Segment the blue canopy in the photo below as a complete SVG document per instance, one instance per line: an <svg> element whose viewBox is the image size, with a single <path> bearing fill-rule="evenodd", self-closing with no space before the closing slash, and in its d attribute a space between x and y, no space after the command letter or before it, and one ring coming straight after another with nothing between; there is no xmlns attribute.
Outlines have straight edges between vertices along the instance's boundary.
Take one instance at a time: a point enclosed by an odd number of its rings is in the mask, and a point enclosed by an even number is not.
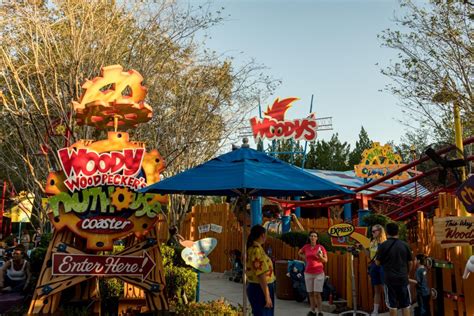
<svg viewBox="0 0 474 316"><path fill-rule="evenodd" d="M280 160L250 148L243 147L215 158L207 162L144 188L139 191L166 194L174 193L192 195L221 196L313 196L347 194L354 194L350 190L314 175Z"/></svg>

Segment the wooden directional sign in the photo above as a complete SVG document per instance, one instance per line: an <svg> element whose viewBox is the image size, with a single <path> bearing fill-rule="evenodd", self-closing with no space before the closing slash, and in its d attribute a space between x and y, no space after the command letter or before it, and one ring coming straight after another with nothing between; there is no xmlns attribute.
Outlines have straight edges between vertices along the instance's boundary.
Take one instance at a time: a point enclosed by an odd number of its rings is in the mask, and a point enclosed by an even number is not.
<svg viewBox="0 0 474 316"><path fill-rule="evenodd" d="M61 276L72 275L77 276L81 275L106 276L138 276L145 279L155 266L155 263L147 252L143 252L141 256L108 256L81 254L59 253L54 253L52 260L52 274L56 276Z"/></svg>
<svg viewBox="0 0 474 316"><path fill-rule="evenodd" d="M442 248L446 248L458 246L470 246L474 245L474 217L442 217L440 218L434 218L434 223L436 242L440 244Z"/></svg>

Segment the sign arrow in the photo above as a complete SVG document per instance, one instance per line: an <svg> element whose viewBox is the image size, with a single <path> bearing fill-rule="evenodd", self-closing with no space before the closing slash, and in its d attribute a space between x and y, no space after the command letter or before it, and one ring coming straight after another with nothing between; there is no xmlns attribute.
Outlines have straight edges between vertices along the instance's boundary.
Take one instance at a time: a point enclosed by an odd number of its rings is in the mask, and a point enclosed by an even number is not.
<svg viewBox="0 0 474 316"><path fill-rule="evenodd" d="M142 280L146 279L156 264L147 252L143 251L142 256L108 256L81 254L58 253L54 253L52 259L52 274L56 276L65 276L69 275L76 276L82 275L91 276L103 276L107 277L116 276L140 276Z"/></svg>

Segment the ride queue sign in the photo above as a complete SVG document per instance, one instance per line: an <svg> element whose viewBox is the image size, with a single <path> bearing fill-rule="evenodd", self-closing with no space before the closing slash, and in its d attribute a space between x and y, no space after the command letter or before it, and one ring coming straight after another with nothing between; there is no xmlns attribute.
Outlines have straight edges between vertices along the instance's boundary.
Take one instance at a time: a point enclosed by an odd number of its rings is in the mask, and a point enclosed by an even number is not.
<svg viewBox="0 0 474 316"><path fill-rule="evenodd" d="M64 276L67 275L78 275L111 276L136 276L141 277L143 281L155 266L155 263L146 251L144 251L142 256L109 256L82 254L56 253L53 254L52 266L52 274Z"/></svg>

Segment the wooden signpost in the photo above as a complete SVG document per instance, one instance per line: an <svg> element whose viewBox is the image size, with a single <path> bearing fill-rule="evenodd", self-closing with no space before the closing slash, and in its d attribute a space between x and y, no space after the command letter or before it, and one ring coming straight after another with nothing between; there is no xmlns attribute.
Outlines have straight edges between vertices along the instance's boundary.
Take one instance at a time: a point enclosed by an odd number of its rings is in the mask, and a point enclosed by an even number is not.
<svg viewBox="0 0 474 316"><path fill-rule="evenodd" d="M76 300L94 303L88 314L101 314L98 277L116 277L124 281L124 299L129 300L118 309L130 308L155 314L168 310L168 304L164 293L165 281L161 255L157 240L157 229L155 225L168 200L167 196L138 192L142 188L160 180L160 173L165 167L164 161L156 149L147 153L144 142L129 140L129 134L117 129L132 128L151 119L152 109L144 101L147 91L141 84L143 79L139 73L133 70L125 72L120 65L103 67L101 76L85 82L83 86L85 91L80 100L73 103L78 124L92 126L98 129L114 129L107 132L107 140L80 140L70 146L57 150L57 156L62 168L49 174L45 190L48 197L49 218L55 229L42 268L29 310L28 315L57 314L61 303L67 303L61 295L66 289L75 286ZM113 250L114 240L123 239L127 246L123 251L115 254L106 254Z"/></svg>
<svg viewBox="0 0 474 316"><path fill-rule="evenodd" d="M474 217L442 217L440 218L434 218L434 223L436 242L440 244L442 248L448 248L458 246L474 246Z"/></svg>

